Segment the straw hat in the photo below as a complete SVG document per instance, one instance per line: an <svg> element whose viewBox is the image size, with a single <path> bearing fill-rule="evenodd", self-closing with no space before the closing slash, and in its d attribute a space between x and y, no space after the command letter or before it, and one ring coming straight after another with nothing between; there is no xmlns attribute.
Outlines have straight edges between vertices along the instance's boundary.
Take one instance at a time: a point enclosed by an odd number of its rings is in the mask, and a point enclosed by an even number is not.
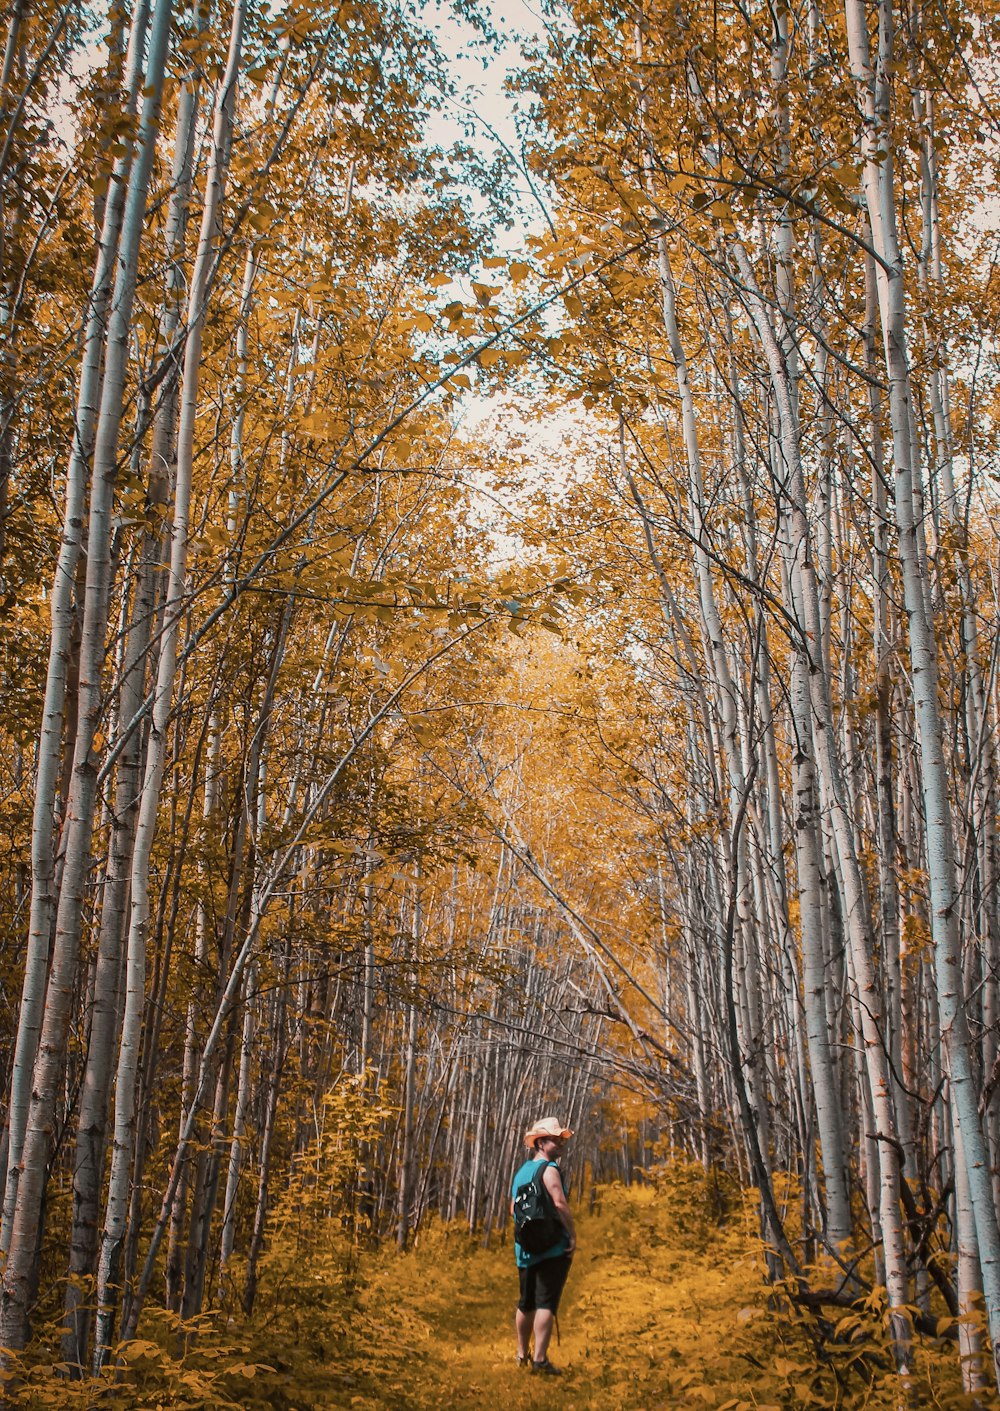
<svg viewBox="0 0 1000 1411"><path fill-rule="evenodd" d="M569 1138L574 1134L571 1130L563 1127L561 1123L554 1117L545 1117L531 1125L525 1133L523 1141L526 1146L532 1146L535 1140L541 1137L546 1137L564 1140Z"/></svg>

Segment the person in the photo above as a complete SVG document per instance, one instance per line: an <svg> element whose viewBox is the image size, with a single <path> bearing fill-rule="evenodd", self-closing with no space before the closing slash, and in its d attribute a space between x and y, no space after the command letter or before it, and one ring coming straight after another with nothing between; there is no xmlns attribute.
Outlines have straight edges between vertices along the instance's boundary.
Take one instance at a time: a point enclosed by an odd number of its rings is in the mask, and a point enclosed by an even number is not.
<svg viewBox="0 0 1000 1411"><path fill-rule="evenodd" d="M540 1253L531 1254L521 1248L515 1237L515 1256L519 1274L520 1294L515 1315L518 1365L544 1375L559 1375L561 1371L548 1360L547 1353L555 1317L576 1245L575 1225L566 1197L562 1174L557 1164L565 1142L574 1134L553 1117L545 1117L529 1127L523 1138L531 1154L515 1173L512 1184L512 1212L514 1192L534 1178L540 1162L546 1162L542 1179L563 1230L556 1242ZM534 1351L529 1350L533 1333Z"/></svg>

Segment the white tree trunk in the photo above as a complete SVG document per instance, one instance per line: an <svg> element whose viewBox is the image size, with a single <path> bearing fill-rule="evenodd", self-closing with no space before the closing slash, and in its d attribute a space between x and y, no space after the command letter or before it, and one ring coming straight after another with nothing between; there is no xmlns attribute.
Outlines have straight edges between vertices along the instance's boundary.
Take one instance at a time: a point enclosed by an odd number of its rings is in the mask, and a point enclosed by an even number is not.
<svg viewBox="0 0 1000 1411"><path fill-rule="evenodd" d="M920 752L921 790L924 802L935 970L943 1052L966 1166L983 1276L983 1287L995 1373L1000 1376L1000 1242L987 1147L980 1122L970 1038L964 1004L954 846L942 723L939 706L937 651L930 608L923 523L915 511L919 488L919 467L911 433L911 394L906 332L903 263L896 230L893 142L889 124L889 76L893 59L893 15L886 0L880 0L878 69L872 69L866 15L860 0L845 0L850 61L865 118L863 184L878 262L877 279L892 432L896 520L909 631L911 676Z"/></svg>
<svg viewBox="0 0 1000 1411"><path fill-rule="evenodd" d="M94 745L101 706L101 677L107 628L109 586L109 524L124 387L124 367L138 268L138 254L156 142L172 5L171 0L158 0L151 25L136 156L129 176L110 310L100 413L97 428L87 553L87 583L81 650L80 709L65 833L66 852L55 923L55 937L41 1033L33 1070L19 1177L6 1195L14 1200L9 1250L0 1303L0 1345L17 1350L24 1346L31 1272L36 1256L46 1176L53 1138L55 1105L62 1078L79 949L84 883L89 859L97 769ZM67 519L79 478L84 474L87 428L93 423L89 405L94 389L83 383L92 376L95 385L100 371L85 358L80 391L81 415L67 479ZM48 726L43 723L40 774L56 742L45 743ZM59 657L61 632L53 617L52 656ZM53 730L62 719L62 685L57 690L59 708L49 723ZM51 884L51 874L39 878L39 902ZM141 36L133 35L136 48L141 50ZM51 914L47 901L39 914Z"/></svg>
<svg viewBox="0 0 1000 1411"><path fill-rule="evenodd" d="M879 1209L884 1246L887 1289L897 1367L901 1375L908 1375L911 1342L908 1277L901 1217L897 1140L891 1074L884 1046L884 1007L875 968L868 907L838 755L828 678L806 644L819 644L823 636L808 522L797 423L785 361L744 247L733 241L731 251L769 369L780 425L780 449L787 481L790 576L799 595L803 634L796 647L809 653L809 680L818 764L826 787L826 803L832 824L844 893L847 927L873 1108L880 1140L880 1184Z"/></svg>
<svg viewBox="0 0 1000 1411"><path fill-rule="evenodd" d="M195 421L198 402L203 327L220 207L227 175L245 17L245 0L238 0L233 11L227 64L217 97L201 227L189 295L177 449L177 467L170 564L155 690L132 868L129 932L127 946L125 1004L115 1092L114 1144L98 1272L95 1371L103 1364L110 1348L117 1302L114 1291L125 1232L135 1119L135 1099L142 1020L145 1002L146 943L149 914L149 867L158 812L177 657L178 634L185 606L190 505L192 489Z"/></svg>
<svg viewBox="0 0 1000 1411"><path fill-rule="evenodd" d="M97 1250L100 1186L103 1175L114 1038L120 1014L119 988L124 948L124 931L141 773L141 733L133 730L119 759L110 852L105 883L89 1041L81 1093L74 1164L74 1194L70 1265L65 1304L66 1327L62 1356L73 1366L85 1365L91 1311L80 1282L93 1273ZM170 348L181 316L178 293L183 277L181 260L190 186L198 87L196 78L180 91L174 138L174 164L165 230L169 276L161 319L161 342ZM118 722L130 722L143 701L155 616L156 590L164 551L158 519L143 537L129 625L117 712ZM147 488L147 506L156 516L168 501L174 451L177 373L168 372L154 418Z"/></svg>
<svg viewBox="0 0 1000 1411"><path fill-rule="evenodd" d="M63 746L65 692L75 617L74 588L82 548L89 468L100 394L108 306L112 291L133 151L131 147L117 159L110 177L96 265L85 320L72 445L67 467L63 525L51 597L50 646L36 772L31 841L32 887L28 942L14 1055L8 1116L9 1134L3 1216L0 1226L0 1252L9 1252L32 1077L41 1023L57 899L53 851L56 826L55 812ZM123 111L134 116L143 79L143 55L149 16L148 0L140 0L133 11L127 58Z"/></svg>

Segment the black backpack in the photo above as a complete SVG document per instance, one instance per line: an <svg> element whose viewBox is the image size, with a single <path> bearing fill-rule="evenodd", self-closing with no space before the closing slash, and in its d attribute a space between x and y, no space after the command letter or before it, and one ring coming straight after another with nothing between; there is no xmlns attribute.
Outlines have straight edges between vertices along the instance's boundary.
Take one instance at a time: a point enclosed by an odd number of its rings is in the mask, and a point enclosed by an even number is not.
<svg viewBox="0 0 1000 1411"><path fill-rule="evenodd" d="M564 1233L564 1227L556 1215L552 1199L544 1185L543 1176L548 1166L555 1163L545 1161L538 1166L531 1180L517 1188L513 1197L515 1240L526 1254L539 1254L550 1248L558 1242Z"/></svg>

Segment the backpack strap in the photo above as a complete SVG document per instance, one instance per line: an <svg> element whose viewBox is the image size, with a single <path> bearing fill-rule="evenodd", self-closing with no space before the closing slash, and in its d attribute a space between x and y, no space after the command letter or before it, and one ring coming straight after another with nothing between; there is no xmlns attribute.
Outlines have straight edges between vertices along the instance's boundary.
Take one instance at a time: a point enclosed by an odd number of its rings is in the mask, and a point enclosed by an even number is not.
<svg viewBox="0 0 1000 1411"><path fill-rule="evenodd" d="M544 1175L549 1166L556 1166L556 1162L546 1159L539 1166L532 1179L547 1205L551 1208L553 1216L555 1216L555 1207L550 1193L544 1183Z"/></svg>

